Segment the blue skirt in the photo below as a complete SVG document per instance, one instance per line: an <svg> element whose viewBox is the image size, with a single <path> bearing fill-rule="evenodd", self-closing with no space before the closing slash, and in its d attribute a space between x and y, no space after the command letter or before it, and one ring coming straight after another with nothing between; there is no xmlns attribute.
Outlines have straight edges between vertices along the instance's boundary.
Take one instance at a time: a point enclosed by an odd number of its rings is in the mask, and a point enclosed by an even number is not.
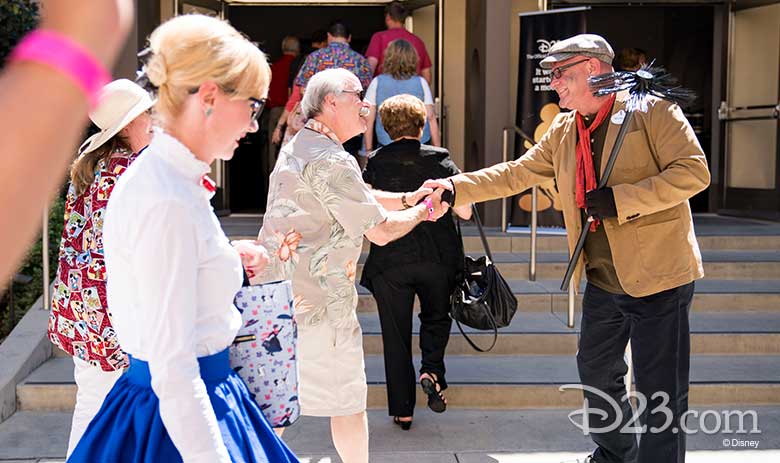
<svg viewBox="0 0 780 463"><path fill-rule="evenodd" d="M91 422L67 463L95 462L128 463L182 462L182 458L168 435L159 413L159 402L151 387L151 378L147 362L130 357L130 367L115 384L107 396L99 412ZM198 359L201 376L205 383L225 445L234 463L266 462L271 463L297 463L298 459L276 435L238 375L230 368L228 349L219 353Z"/></svg>

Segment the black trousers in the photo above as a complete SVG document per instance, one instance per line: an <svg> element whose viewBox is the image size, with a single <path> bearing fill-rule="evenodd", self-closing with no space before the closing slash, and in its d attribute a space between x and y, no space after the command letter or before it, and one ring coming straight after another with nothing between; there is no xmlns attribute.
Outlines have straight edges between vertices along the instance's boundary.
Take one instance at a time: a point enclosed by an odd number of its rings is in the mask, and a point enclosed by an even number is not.
<svg viewBox="0 0 780 463"><path fill-rule="evenodd" d="M588 407L606 412L606 419L592 412L587 415L592 438L598 447L593 456L596 463L685 463L686 435L681 431L680 420L688 409L690 350L689 314L695 285L691 283L679 287L641 298L611 294L591 284L587 285L583 301L583 311L577 363L582 384L602 391L598 393L586 389L584 394ZM632 422L633 414L630 404L624 397L626 393L624 379L628 369L624 359L624 352L629 338L631 342L636 391L647 398L647 407L639 422ZM643 425L648 426L643 432L626 432L625 428L639 428ZM618 405L623 417L616 417L617 413L610 401ZM610 425L619 421L620 425L609 431Z"/></svg>
<svg viewBox="0 0 780 463"><path fill-rule="evenodd" d="M444 356L449 337L452 322L448 314L450 296L455 284L455 270L436 263L418 263L391 268L371 279L381 324L389 411L390 416L413 416L417 379L412 358L412 322L414 298L416 293L421 302L419 343L422 355L421 372L435 373L442 388L446 389Z"/></svg>

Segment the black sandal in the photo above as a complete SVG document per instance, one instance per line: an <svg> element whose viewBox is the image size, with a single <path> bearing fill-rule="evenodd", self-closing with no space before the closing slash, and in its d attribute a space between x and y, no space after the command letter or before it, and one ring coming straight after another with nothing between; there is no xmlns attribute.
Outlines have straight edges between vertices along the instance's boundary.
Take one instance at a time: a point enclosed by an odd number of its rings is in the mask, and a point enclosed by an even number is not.
<svg viewBox="0 0 780 463"><path fill-rule="evenodd" d="M434 377L429 373L425 373L427 377L421 379L420 382L422 388L428 397L428 407L433 411L437 413L441 413L445 411L447 406L443 395L437 380L431 379Z"/></svg>
<svg viewBox="0 0 780 463"><path fill-rule="evenodd" d="M401 421L399 416L394 416L393 418L393 422L397 425L401 427L401 429L406 431L409 430L412 424L412 420L406 421Z"/></svg>

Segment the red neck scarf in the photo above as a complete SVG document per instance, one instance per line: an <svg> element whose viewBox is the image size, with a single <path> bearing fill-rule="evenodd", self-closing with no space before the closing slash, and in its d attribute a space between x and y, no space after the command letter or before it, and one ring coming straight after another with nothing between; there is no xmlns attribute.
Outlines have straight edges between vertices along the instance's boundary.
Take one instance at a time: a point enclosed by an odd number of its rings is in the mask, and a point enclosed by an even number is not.
<svg viewBox="0 0 780 463"><path fill-rule="evenodd" d="M579 208L584 209L586 205L585 196L586 192L597 188L595 169L593 162L591 143L591 134L601 125L611 112L615 99L615 94L612 94L599 110L594 121L587 128L582 116L578 111L576 114L576 119L578 134L578 142L576 148L576 203ZM598 227L599 221L595 219L591 224L591 231L595 231Z"/></svg>

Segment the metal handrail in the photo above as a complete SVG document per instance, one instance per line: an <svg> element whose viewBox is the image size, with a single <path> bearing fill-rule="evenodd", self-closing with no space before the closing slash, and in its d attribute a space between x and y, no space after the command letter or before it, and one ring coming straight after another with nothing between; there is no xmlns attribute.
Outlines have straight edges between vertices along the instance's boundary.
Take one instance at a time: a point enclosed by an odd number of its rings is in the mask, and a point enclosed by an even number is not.
<svg viewBox="0 0 780 463"><path fill-rule="evenodd" d="M538 225L538 186L535 185L532 189L532 197L530 239L529 276L529 281L536 281L537 265ZM502 135L502 161L506 163L509 159L509 135L511 130L517 135L535 145L536 142L517 126L512 125L504 127ZM575 291L574 286L574 278L572 277L568 290L567 319L566 327L574 328ZM506 232L508 223L507 216L507 196L502 199L502 219L501 228L502 232Z"/></svg>
<svg viewBox="0 0 780 463"><path fill-rule="evenodd" d="M502 162L508 162L508 157L509 129L505 127L502 132ZM506 233L507 229L508 220L507 215L507 198L503 197L501 200L502 207L501 226L501 231Z"/></svg>
<svg viewBox="0 0 780 463"><path fill-rule="evenodd" d="M575 324L574 318L575 314L575 284L576 282L574 276L572 276L570 282L568 289L567 322L567 328L574 328Z"/></svg>
<svg viewBox="0 0 780 463"><path fill-rule="evenodd" d="M538 186L534 185L532 189L531 233L530 238L529 278L530 281L536 281L537 245L538 214Z"/></svg>
<svg viewBox="0 0 780 463"><path fill-rule="evenodd" d="M503 128L502 137L502 162L509 162L509 132L513 131L522 138L530 143L535 144L536 142L517 126L512 125ZM505 197L501 199L502 203L502 210L501 229L503 233L507 231L508 218L507 215L507 198ZM532 217L536 214L532 213Z"/></svg>
<svg viewBox="0 0 780 463"><path fill-rule="evenodd" d="M529 267L529 281L536 281L537 240L537 220L538 212L537 208L538 200L538 187L535 185L532 189L531 231L531 235ZM509 135L510 131L514 131L514 133L530 143L535 144L535 141L530 137L521 129L514 125L503 128L502 161L507 163L509 156ZM507 196L502 199L502 222L501 224L502 232L506 232L508 223Z"/></svg>

